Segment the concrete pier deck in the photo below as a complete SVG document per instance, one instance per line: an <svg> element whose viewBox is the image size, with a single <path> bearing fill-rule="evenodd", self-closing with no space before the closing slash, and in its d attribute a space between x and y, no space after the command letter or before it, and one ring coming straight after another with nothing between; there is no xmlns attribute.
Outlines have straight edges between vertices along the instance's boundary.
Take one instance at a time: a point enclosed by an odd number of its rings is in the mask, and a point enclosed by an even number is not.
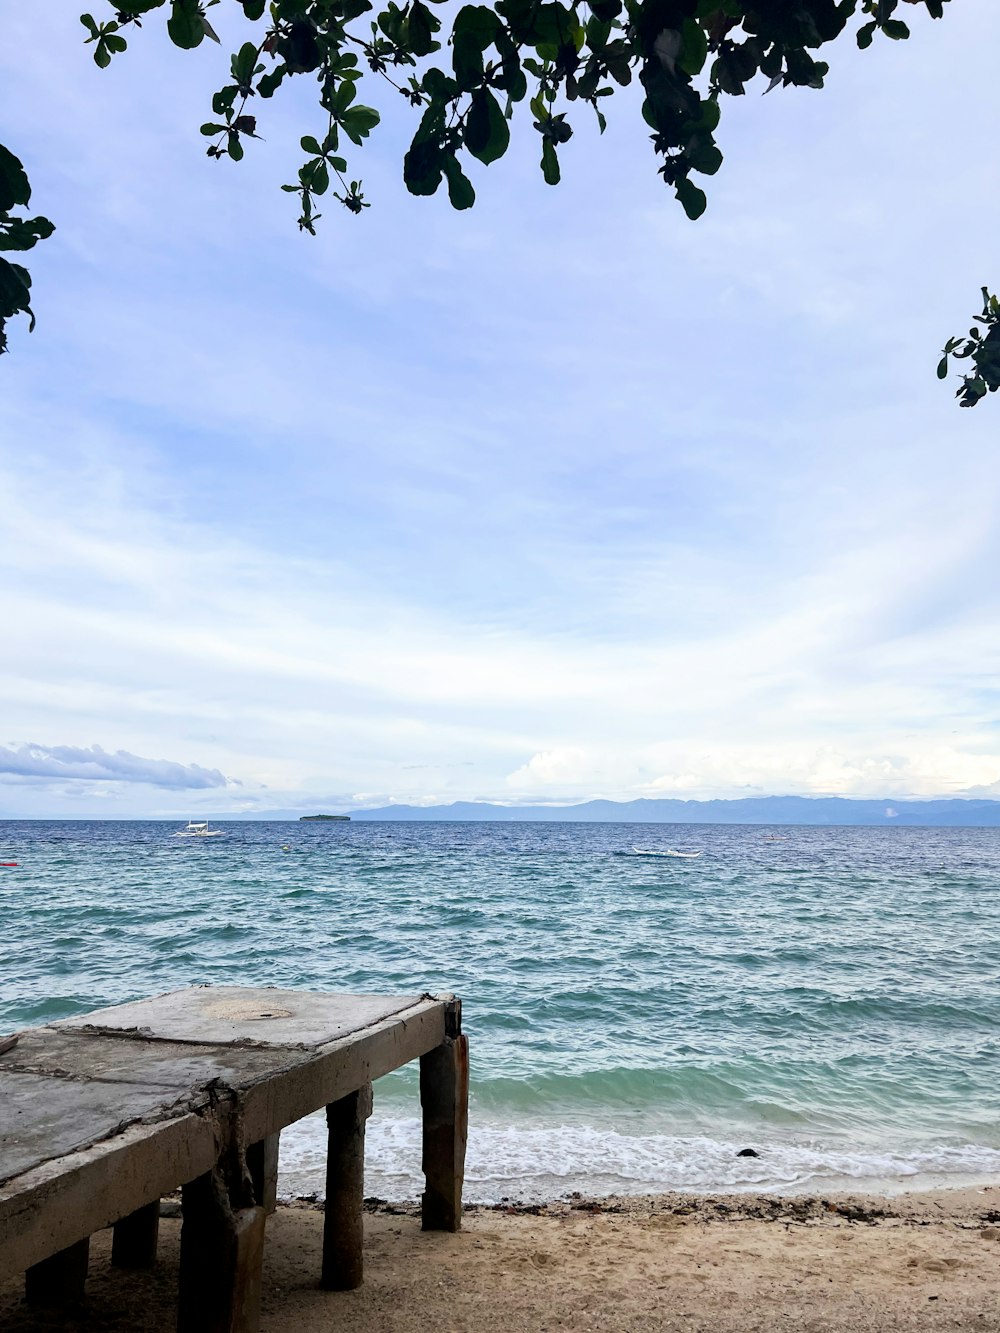
<svg viewBox="0 0 1000 1333"><path fill-rule="evenodd" d="M324 1248L316 1269L323 1286L345 1289L360 1284L364 1133L373 1080L417 1058L421 1061L425 1229L459 1229L467 1124L468 1054L456 997L321 994L276 989L208 986L190 988L21 1032L0 1042L0 1280L26 1270L26 1298L40 1304L70 1304L82 1295L90 1234L114 1224L114 1262L137 1268L154 1262L160 1196L182 1186L183 1230L178 1326L180 1333L255 1333L265 1216L274 1207L279 1131L322 1106L327 1108L329 1150Z"/></svg>

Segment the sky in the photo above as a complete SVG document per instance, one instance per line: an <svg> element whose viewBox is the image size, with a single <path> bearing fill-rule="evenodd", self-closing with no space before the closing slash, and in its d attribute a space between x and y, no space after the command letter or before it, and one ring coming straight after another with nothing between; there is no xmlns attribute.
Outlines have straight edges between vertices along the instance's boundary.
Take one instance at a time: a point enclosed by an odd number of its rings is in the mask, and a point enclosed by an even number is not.
<svg viewBox="0 0 1000 1333"><path fill-rule="evenodd" d="M470 166L479 201L469 213L405 193L400 163L413 123L402 100L363 85L385 121L352 160L372 207L356 218L330 201L314 238L297 232L295 198L279 191L301 162L297 139L320 125L306 81L257 108L261 136L241 164L210 162L198 132L244 27L229 0L211 12L224 46L175 51L153 15L106 72L94 66L74 4L48 0L43 43L31 6L7 6L0 64L6 104L3 141L26 162L37 210L59 229L31 255L36 332L17 321L0 368L0 817L218 817L477 799L515 803L774 794L1000 798L999 401L963 411L933 372L944 339L967 328L983 283L1000 284L996 0L961 0L937 23L913 7L911 41L830 47L828 87L728 100L718 138L726 158L701 221L691 224L660 180L633 92L615 95L604 138L580 115L557 189L543 183L528 115L515 119L511 154L489 168Z"/></svg>

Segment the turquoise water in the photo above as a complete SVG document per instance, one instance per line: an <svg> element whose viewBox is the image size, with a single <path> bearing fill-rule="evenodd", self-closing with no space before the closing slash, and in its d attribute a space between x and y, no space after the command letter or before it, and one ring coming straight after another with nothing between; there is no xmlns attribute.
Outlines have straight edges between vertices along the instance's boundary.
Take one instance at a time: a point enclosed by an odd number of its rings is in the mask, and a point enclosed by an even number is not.
<svg viewBox="0 0 1000 1333"><path fill-rule="evenodd" d="M227 824L225 837L206 841L174 838L172 823L0 823L0 859L21 863L0 871L0 1033L194 982L237 983L354 991L457 991L472 1045L473 1097L467 1196L483 1200L661 1189L895 1187L1000 1179L1000 830L552 824ZM414 1197L420 1189L416 1073L409 1069L380 1082L369 1137L368 1191L390 1198ZM282 1136L284 1189L304 1193L322 1185L322 1126L311 1119ZM635 855L635 848L701 850L696 860Z"/></svg>

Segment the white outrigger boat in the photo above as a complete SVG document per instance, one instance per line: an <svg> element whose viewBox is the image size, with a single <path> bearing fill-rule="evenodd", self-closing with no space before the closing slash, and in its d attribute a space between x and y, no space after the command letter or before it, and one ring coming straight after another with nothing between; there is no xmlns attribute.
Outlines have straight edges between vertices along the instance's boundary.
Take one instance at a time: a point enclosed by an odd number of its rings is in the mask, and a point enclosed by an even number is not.
<svg viewBox="0 0 1000 1333"><path fill-rule="evenodd" d="M176 831L174 836L189 837L203 837L224 836L224 830L214 830L210 829L208 822L189 821L185 828Z"/></svg>
<svg viewBox="0 0 1000 1333"><path fill-rule="evenodd" d="M701 856L701 850L690 851L676 850L671 848L661 849L653 849L637 847L633 847L633 854L641 856L687 859L695 859Z"/></svg>

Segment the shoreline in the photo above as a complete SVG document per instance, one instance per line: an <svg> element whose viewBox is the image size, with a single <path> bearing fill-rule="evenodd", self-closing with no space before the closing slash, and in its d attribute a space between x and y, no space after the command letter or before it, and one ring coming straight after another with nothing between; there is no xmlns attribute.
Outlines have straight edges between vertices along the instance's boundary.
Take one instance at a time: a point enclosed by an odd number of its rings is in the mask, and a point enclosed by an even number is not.
<svg viewBox="0 0 1000 1333"><path fill-rule="evenodd" d="M792 1195L774 1191L742 1191L694 1192L676 1190L652 1194L588 1195L578 1191L554 1200L534 1202L507 1198L495 1203L466 1203L462 1211L465 1217L486 1215L563 1217L576 1212L613 1216L670 1213L677 1216L696 1216L702 1221L749 1220L810 1222L825 1219L831 1215L853 1222L914 1221L925 1216L949 1217L957 1226L979 1222L984 1226L1000 1225L1000 1181L980 1184L882 1192L877 1190L827 1190ZM395 1202L371 1196L362 1201L365 1215L420 1217L419 1200ZM323 1211L323 1203L312 1195L278 1202L280 1207Z"/></svg>
<svg viewBox="0 0 1000 1333"><path fill-rule="evenodd" d="M597 1102L586 1117L486 1112L474 1100L471 1104L465 1190L467 1200L489 1204L505 1201L543 1204L578 1191L588 1196L733 1193L799 1195L853 1192L896 1194L1000 1184L1000 1146L994 1132L971 1137L885 1130L883 1134L838 1135L803 1128L786 1134L764 1125L724 1124L665 1130L658 1120L647 1121L644 1107L628 1118ZM366 1128L366 1193L397 1202L418 1197L422 1188L420 1120L414 1113L415 1088L408 1102L395 1090L382 1096L376 1087L375 1112ZM327 1129L322 1118L306 1118L282 1134L278 1189L282 1199L312 1196L324 1188Z"/></svg>
<svg viewBox="0 0 1000 1333"><path fill-rule="evenodd" d="M968 1333L1000 1327L1000 1186L914 1192L907 1195L833 1194L795 1199L767 1194L574 1197L547 1204L471 1205L457 1235L421 1232L416 1205L367 1201L365 1208L365 1282L353 1292L325 1292L317 1287L323 1211L314 1201L280 1206L267 1224L260 1333L502 1333L556 1333L573 1330L613 1333L763 1333L786 1328L797 1333ZM109 1268L110 1232L94 1237L86 1306L75 1319L56 1319L23 1306L20 1280L0 1285L0 1323L8 1333L37 1333L43 1330L174 1333L180 1218L163 1218L159 1261L153 1273L127 1273Z"/></svg>

